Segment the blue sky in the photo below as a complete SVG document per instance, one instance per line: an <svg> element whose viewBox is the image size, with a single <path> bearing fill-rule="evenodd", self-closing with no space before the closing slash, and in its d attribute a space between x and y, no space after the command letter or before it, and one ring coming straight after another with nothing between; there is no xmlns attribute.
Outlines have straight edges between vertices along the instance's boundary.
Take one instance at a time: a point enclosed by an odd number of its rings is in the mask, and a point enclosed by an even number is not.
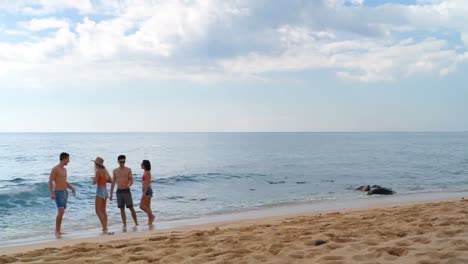
<svg viewBox="0 0 468 264"><path fill-rule="evenodd" d="M260 0L126 1L83 0L71 1L45 0L0 1L0 132L21 131L219 131L468 131L468 76L468 0L415 0L411 1L357 0L274 1Z"/></svg>

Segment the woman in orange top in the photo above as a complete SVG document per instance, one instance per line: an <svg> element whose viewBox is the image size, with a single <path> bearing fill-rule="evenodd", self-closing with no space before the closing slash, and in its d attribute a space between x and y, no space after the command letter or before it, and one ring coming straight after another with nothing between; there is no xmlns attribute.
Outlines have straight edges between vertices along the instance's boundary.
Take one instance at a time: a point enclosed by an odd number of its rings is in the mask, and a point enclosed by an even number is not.
<svg viewBox="0 0 468 264"><path fill-rule="evenodd" d="M140 209L144 211L148 216L148 225L152 225L156 217L154 215L151 210L151 199L153 195L153 191L151 187L151 163L147 160L143 160L141 166L141 167L144 171L142 178L142 195L140 203Z"/></svg>
<svg viewBox="0 0 468 264"><path fill-rule="evenodd" d="M96 213L102 226L103 233L107 233L108 230L107 225L107 218L106 205L108 193L106 187L107 183L112 183L112 180L107 170L103 165L104 161L101 157L97 157L93 162L95 163L95 176L92 183L97 185L95 201L95 207Z"/></svg>

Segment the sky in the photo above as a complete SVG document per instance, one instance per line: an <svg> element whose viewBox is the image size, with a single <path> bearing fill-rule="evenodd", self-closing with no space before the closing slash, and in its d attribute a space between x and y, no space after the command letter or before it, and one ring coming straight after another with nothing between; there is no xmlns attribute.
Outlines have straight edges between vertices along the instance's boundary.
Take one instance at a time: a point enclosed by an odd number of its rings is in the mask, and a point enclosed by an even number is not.
<svg viewBox="0 0 468 264"><path fill-rule="evenodd" d="M123 1L100 0L0 0L0 132L160 132L337 131L468 131L468 0L255 0L155 0Z"/></svg>

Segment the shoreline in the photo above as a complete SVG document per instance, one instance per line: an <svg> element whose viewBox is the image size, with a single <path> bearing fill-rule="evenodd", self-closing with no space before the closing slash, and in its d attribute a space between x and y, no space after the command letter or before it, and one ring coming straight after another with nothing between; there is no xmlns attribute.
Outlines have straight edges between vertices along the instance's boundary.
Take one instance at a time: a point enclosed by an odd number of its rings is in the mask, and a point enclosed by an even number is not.
<svg viewBox="0 0 468 264"><path fill-rule="evenodd" d="M163 234L171 232L190 231L229 225L237 225L254 224L258 222L271 221L293 217L308 216L331 213L345 213L354 211L386 208L445 201L456 201L463 197L466 192L442 192L436 193L433 192L429 193L420 193L403 195L383 196L375 196L349 200L343 200L297 203L266 208L248 210L224 214L203 216L198 218L184 219L157 222L153 228L142 225L135 230L131 224L127 228L127 232L123 232L121 228L113 226L109 230L116 233L113 235L101 235L97 228L86 230L75 231L66 234L60 239L56 239L52 235L17 240L13 240L0 243L0 255L6 255L53 247L61 247L75 245L81 243L107 242L111 241L143 238L158 234Z"/></svg>
<svg viewBox="0 0 468 264"><path fill-rule="evenodd" d="M166 264L191 263L291 263L295 264L322 263L344 264L349 263L380 263L459 264L468 263L468 222L465 217L468 212L468 200L458 200L431 201L366 208L359 208L321 213L312 212L303 214L251 219L179 228L171 230L122 235L118 237L106 236L76 240L58 241L44 245L40 248L23 248L15 253L0 256L0 263L48 263L52 264L85 263L162 263Z"/></svg>

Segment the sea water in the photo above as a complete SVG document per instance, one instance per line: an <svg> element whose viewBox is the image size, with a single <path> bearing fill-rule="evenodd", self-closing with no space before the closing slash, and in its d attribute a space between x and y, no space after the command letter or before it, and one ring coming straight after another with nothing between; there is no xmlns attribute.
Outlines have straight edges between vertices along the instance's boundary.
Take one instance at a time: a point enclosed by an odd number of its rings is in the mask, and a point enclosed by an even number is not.
<svg viewBox="0 0 468 264"><path fill-rule="evenodd" d="M95 168L91 161L97 156L104 158L106 167L110 172L118 166L117 156L123 154L127 156L127 166L131 168L136 182L131 188L140 223L147 222L146 216L138 207L141 195L141 160L146 159L151 160L154 192L152 208L159 221L167 221L218 215L260 208L273 207L297 203L320 203L324 205L352 199L372 199L354 188L366 184L376 184L393 189L399 195L461 191L468 191L468 133L2 133L0 137L0 241L5 241L52 234L55 226L56 206L49 193L48 182L51 168L57 164L61 151L71 154L68 166L68 180L76 189L77 195L69 199L62 227L66 231L76 231L99 227L99 221L94 211L95 187L92 183ZM121 225L120 213L115 201L108 201L109 225ZM127 223L132 224L131 216L127 212Z"/></svg>

